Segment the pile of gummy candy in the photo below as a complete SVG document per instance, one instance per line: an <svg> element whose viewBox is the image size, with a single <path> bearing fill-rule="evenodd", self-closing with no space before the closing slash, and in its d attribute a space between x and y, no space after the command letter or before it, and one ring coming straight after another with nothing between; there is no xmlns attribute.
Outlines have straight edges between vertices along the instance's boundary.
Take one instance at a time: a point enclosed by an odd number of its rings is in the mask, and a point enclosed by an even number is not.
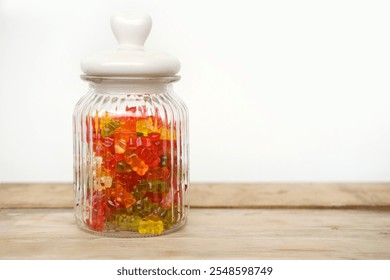
<svg viewBox="0 0 390 280"><path fill-rule="evenodd" d="M120 115L104 112L103 115L93 117L91 126L92 130L93 158L92 163L93 177L88 181L93 182L93 187L88 187L87 198L88 204L86 208L87 214L86 224L92 231L131 231L143 234L159 234L168 229L180 219L180 207L183 193L177 182L181 180L177 170L177 149L176 134L169 124L162 121L160 117L150 116L141 116L134 117L136 108L126 108L128 114ZM90 143L91 136L87 133L87 142Z"/></svg>

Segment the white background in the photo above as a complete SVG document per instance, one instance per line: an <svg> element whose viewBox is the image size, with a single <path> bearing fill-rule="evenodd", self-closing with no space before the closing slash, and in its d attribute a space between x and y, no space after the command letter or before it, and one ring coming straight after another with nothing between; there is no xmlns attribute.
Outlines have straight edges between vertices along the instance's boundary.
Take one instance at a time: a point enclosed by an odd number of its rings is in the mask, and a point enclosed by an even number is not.
<svg viewBox="0 0 390 280"><path fill-rule="evenodd" d="M293 182L334 181L390 181L390 1L327 0L322 1L284 0L265 1L245 0L137 0L71 0L63 1L41 0L0 0L0 182L70 182L72 178L72 111L76 102L87 90L87 84L79 79L81 58L97 50L115 48L116 43L109 26L109 15L119 10L144 10L153 17L153 29L145 45L151 49L162 50L177 57L182 62L182 79L174 88L190 109L191 179L195 182L238 182L289 181Z"/></svg>

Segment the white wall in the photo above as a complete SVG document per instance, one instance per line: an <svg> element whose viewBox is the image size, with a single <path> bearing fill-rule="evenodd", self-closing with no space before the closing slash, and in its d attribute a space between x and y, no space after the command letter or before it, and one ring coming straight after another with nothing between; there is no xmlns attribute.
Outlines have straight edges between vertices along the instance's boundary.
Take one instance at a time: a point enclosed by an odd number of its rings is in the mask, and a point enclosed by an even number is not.
<svg viewBox="0 0 390 280"><path fill-rule="evenodd" d="M190 108L191 178L195 182L230 181L390 181L390 2L373 0L280 1L218 0L141 0L135 1L115 0L54 1L48 0L0 0L0 182L68 182L72 180L72 111L75 103L87 91L87 84L80 80L79 60L90 52L102 49L115 48L116 43L109 26L109 15L118 10L141 9L151 14L155 23L146 44L148 48L162 50L178 57L182 63L182 79L176 86L176 90Z"/></svg>

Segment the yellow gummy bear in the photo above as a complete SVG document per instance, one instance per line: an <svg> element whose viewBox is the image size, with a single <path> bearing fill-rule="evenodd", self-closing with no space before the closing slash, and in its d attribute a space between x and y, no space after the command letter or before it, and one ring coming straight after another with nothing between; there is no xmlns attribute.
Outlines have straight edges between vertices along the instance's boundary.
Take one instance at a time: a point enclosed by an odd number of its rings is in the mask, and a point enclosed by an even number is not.
<svg viewBox="0 0 390 280"><path fill-rule="evenodd" d="M153 123L153 121L151 117L147 118L149 119L142 119L137 121L136 124L136 132L142 133L145 136L152 132L157 132L156 124L155 126Z"/></svg>
<svg viewBox="0 0 390 280"><path fill-rule="evenodd" d="M145 221L140 221L139 224L138 230L140 234L161 234L164 229L163 222L161 221L156 221L149 220Z"/></svg>
<svg viewBox="0 0 390 280"><path fill-rule="evenodd" d="M103 116L100 117L100 126L103 127L105 126L112 121L112 116L110 116L109 112L105 111ZM97 119L96 118L95 120L96 126L98 123L97 121L99 117L98 116L98 112L96 112L96 115ZM97 127L96 128L97 130Z"/></svg>
<svg viewBox="0 0 390 280"><path fill-rule="evenodd" d="M177 131L173 130L173 136L171 139L171 132L170 128L165 127L161 127L159 130L160 136L161 134L160 139L163 140L172 140L170 139L176 140L176 132Z"/></svg>
<svg viewBox="0 0 390 280"><path fill-rule="evenodd" d="M103 137L107 137L112 135L116 132L114 131L119 128L121 124L119 121L111 117L110 116L108 112L105 112L105 115L101 117L100 122L100 126L101 134Z"/></svg>

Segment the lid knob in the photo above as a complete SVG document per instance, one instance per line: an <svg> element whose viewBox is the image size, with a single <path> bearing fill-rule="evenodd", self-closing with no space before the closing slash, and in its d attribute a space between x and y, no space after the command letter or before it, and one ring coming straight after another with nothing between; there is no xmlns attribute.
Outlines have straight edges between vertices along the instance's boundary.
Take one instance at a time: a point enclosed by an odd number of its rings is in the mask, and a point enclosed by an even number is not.
<svg viewBox="0 0 390 280"><path fill-rule="evenodd" d="M148 36L151 30L152 23L152 19L148 14L142 13L119 13L121 14L116 14L111 17L111 28L119 44L119 48L143 48L144 43Z"/></svg>
<svg viewBox="0 0 390 280"><path fill-rule="evenodd" d="M180 62L175 58L164 53L145 49L143 45L151 30L152 20L150 16L141 12L133 12L129 13L119 13L112 16L110 21L112 30L120 46L114 50L99 51L84 58L81 62L81 68L87 76L120 77L171 77L176 75L180 69Z"/></svg>

